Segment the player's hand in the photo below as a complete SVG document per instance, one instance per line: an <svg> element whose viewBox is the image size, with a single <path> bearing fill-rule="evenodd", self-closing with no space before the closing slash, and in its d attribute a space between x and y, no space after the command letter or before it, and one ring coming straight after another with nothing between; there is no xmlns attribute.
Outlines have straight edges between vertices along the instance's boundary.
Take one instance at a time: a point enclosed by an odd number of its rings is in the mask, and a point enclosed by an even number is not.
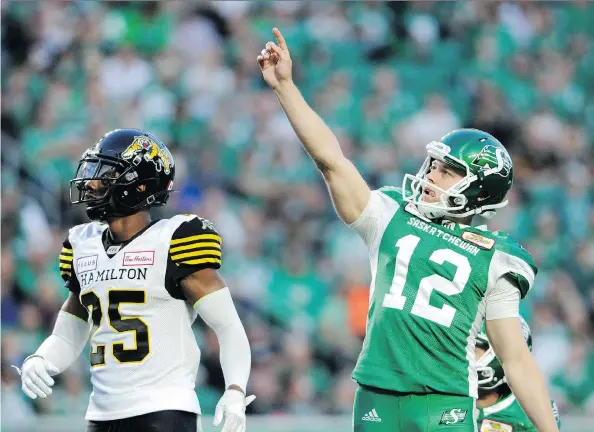
<svg viewBox="0 0 594 432"><path fill-rule="evenodd" d="M273 32L276 39L277 43L271 41L266 43L265 47L257 58L259 64L264 78L267 83L272 89L276 89L280 85L291 81L292 77L292 62L286 42L280 31L274 27Z"/></svg>
<svg viewBox="0 0 594 432"><path fill-rule="evenodd" d="M224 424L221 432L246 432L246 417L245 413L246 407L257 397L253 395L246 397L241 391L232 389L227 389L216 406L213 425L216 427L224 420Z"/></svg>
<svg viewBox="0 0 594 432"><path fill-rule="evenodd" d="M59 372L58 368L48 361L38 356L34 356L26 359L20 371L23 392L32 399L36 399L38 397L45 398L53 393L51 388L55 383L51 375L55 375Z"/></svg>

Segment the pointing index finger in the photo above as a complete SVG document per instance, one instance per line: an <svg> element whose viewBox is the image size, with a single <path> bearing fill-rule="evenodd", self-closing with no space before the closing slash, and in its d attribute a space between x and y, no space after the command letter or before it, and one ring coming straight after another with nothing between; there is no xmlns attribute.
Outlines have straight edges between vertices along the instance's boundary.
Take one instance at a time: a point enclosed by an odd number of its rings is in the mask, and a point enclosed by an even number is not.
<svg viewBox="0 0 594 432"><path fill-rule="evenodd" d="M279 46L282 50L288 50L288 48L285 40L279 29L275 27L274 29L273 27L273 33L276 39Z"/></svg>

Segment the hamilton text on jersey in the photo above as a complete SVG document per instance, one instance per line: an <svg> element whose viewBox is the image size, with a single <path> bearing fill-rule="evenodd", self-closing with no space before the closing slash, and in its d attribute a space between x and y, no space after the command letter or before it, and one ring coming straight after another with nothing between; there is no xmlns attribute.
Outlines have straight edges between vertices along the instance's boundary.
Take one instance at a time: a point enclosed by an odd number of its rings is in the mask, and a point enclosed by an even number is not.
<svg viewBox="0 0 594 432"><path fill-rule="evenodd" d="M146 280L147 274L147 267L143 268L125 268L113 269L97 270L83 273L79 275L80 282L81 286L86 287L86 286L97 282L101 282L109 280L117 280L121 279L136 280Z"/></svg>

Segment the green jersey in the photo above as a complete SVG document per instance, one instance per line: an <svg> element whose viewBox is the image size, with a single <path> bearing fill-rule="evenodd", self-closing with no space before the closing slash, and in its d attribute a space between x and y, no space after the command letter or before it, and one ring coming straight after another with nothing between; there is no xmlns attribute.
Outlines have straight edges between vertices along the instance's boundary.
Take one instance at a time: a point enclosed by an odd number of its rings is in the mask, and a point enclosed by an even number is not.
<svg viewBox="0 0 594 432"><path fill-rule="evenodd" d="M478 422L477 420L479 432L537 432L536 427L532 425L529 419L520 406L512 393L489 407L479 409ZM554 401L551 401L553 412L560 431L561 426L560 419L557 407Z"/></svg>
<svg viewBox="0 0 594 432"><path fill-rule="evenodd" d="M507 284L512 290L519 289L521 297L525 296L534 279L536 268L529 254L506 235L448 222L439 224L423 217L413 204L404 203L399 188L386 187L372 193L369 203L360 218L350 226L361 235L368 248L372 274L366 336L352 377L360 384L403 393L427 394L436 393L477 397L477 378L474 349L476 336L485 317L490 319L489 294L496 288L500 279L513 282Z"/></svg>

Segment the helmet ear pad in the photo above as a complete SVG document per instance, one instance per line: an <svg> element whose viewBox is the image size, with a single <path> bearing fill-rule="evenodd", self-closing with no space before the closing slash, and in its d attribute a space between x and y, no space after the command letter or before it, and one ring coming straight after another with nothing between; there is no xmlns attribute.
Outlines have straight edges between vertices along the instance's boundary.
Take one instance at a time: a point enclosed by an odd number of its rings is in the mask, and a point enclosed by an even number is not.
<svg viewBox="0 0 594 432"><path fill-rule="evenodd" d="M159 182L159 178L145 178L130 184L123 185L115 184L112 194L112 200L117 204L116 207L121 207L134 209L153 195L158 186Z"/></svg>

